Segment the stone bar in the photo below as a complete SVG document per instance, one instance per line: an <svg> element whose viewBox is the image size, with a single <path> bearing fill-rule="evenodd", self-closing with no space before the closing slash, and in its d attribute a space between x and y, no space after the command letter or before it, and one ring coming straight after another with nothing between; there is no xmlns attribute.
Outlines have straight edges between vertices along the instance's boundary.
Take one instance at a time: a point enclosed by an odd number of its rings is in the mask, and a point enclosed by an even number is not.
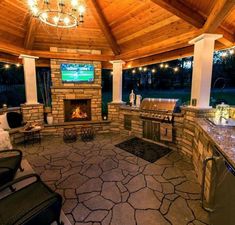
<svg viewBox="0 0 235 225"><path fill-rule="evenodd" d="M22 104L21 107L22 114L23 118L23 122L33 123L35 122L39 124L43 124L44 122L44 111L43 104L30 104L32 105L26 104Z"/></svg>

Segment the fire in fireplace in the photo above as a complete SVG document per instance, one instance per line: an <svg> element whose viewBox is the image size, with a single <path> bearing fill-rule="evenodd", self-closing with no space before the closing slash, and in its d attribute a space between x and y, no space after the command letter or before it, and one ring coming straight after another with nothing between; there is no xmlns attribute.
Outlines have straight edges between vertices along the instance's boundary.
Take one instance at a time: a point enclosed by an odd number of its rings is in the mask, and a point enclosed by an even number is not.
<svg viewBox="0 0 235 225"><path fill-rule="evenodd" d="M87 121L91 120L91 100L89 99L77 99L75 100L64 100L64 110L65 122L76 121Z"/></svg>

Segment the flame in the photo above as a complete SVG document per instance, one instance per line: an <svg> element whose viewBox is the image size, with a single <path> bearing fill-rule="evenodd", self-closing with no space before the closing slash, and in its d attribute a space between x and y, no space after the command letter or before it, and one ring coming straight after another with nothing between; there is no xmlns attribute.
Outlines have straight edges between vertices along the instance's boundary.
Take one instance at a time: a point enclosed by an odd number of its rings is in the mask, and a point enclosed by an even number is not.
<svg viewBox="0 0 235 225"><path fill-rule="evenodd" d="M81 112L83 111L79 108L81 107L77 107L73 112L72 115L72 119L83 119L88 117L86 112Z"/></svg>

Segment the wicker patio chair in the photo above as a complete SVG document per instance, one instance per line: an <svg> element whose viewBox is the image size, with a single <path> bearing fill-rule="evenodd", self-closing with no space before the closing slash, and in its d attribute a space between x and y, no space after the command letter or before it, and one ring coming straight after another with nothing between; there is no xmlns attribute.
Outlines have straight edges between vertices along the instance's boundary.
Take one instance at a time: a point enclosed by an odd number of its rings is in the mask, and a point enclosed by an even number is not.
<svg viewBox="0 0 235 225"><path fill-rule="evenodd" d="M18 169L20 169L22 172L23 170L21 166L22 157L22 153L21 151L16 149L11 149L13 150L6 150L0 151L0 186L5 184L13 180Z"/></svg>
<svg viewBox="0 0 235 225"><path fill-rule="evenodd" d="M58 194L51 190L46 184L42 182L39 176L35 174L31 174L19 178L1 187L0 188L0 194L5 193L7 189L9 191L9 186L21 186L21 188L15 190L17 191L12 192L7 195L6 194L1 198L0 196L0 224L3 225L51 225L54 221L59 225L63 225L63 222L60 222L60 215L62 204L62 197Z"/></svg>

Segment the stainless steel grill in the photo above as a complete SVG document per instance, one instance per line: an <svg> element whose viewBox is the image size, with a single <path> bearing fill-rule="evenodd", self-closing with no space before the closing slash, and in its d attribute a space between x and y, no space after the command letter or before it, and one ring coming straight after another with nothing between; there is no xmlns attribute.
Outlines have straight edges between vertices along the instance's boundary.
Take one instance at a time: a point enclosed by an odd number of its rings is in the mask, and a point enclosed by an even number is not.
<svg viewBox="0 0 235 225"><path fill-rule="evenodd" d="M178 99L171 99L151 98L145 98L142 102L140 108L141 112L140 113L141 118L151 119L153 120L157 120L161 122L166 122L171 123L173 120L173 113L178 111L179 101Z"/></svg>

